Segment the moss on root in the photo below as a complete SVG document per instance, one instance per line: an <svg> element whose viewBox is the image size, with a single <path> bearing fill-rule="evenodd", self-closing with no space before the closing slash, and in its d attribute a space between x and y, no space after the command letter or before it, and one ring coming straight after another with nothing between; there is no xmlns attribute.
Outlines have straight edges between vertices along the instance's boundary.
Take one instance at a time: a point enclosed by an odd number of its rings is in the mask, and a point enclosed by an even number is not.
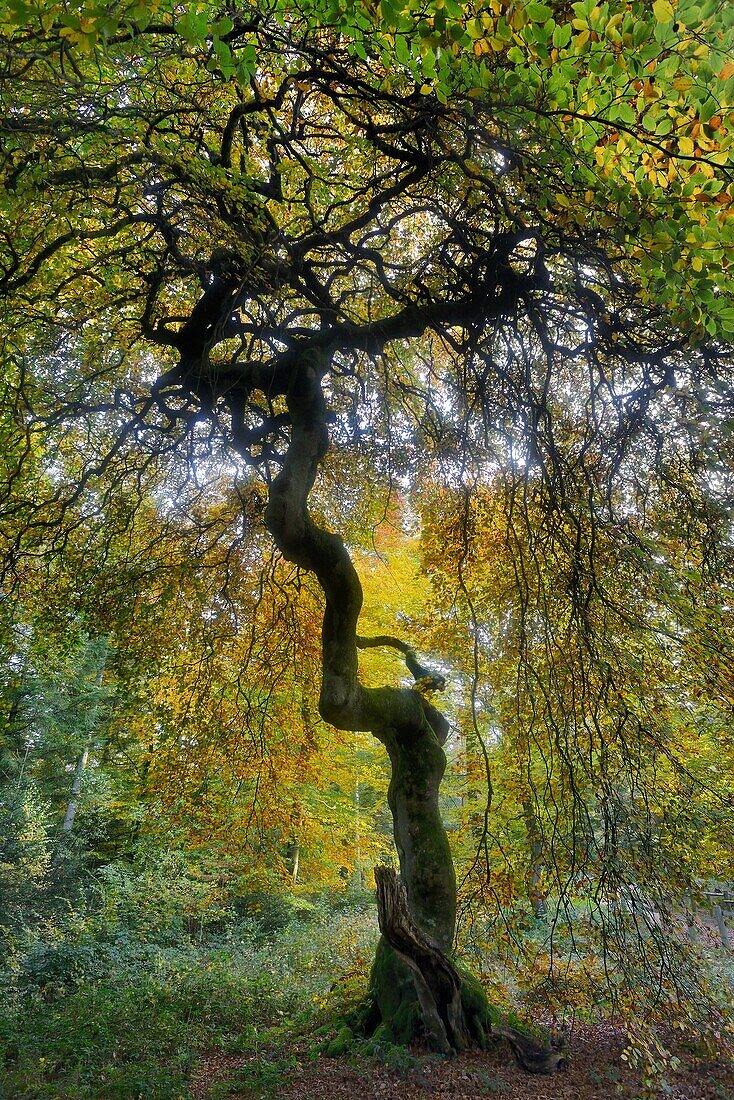
<svg viewBox="0 0 734 1100"><path fill-rule="evenodd" d="M401 1045L424 1038L422 1019L412 974L408 966L399 959L383 938L378 945L370 977L369 996L362 1010L349 1021L357 1031L374 1042ZM493 1026L501 1017L488 1001L479 979L464 967L456 963L462 980L461 998L471 1040L484 1048L489 1044Z"/></svg>
<svg viewBox="0 0 734 1100"><path fill-rule="evenodd" d="M350 1027L346 1026L341 1028L337 1036L326 1045L324 1053L329 1057L338 1057L345 1053L353 1045L354 1039L354 1033Z"/></svg>
<svg viewBox="0 0 734 1100"><path fill-rule="evenodd" d="M347 1021L355 1036L366 1040L365 1053L373 1053L380 1047L405 1046L425 1038L422 1016L411 971L397 956L385 941L380 940L371 972L369 993L364 1003ZM502 1012L490 1004L479 979L454 959L454 964L461 978L461 1002L469 1041L483 1049L507 1041L515 1057L523 1068L532 1073L549 1073L565 1065L566 1059L555 1038L527 1025L512 1013Z"/></svg>
<svg viewBox="0 0 734 1100"><path fill-rule="evenodd" d="M417 998L412 974L408 966L400 960L382 936L378 944L370 976L369 989L382 1021L389 1022L394 1018L403 1004L410 1002L417 1004Z"/></svg>
<svg viewBox="0 0 734 1100"><path fill-rule="evenodd" d="M462 1005L471 1037L482 1049L486 1049L491 1043L497 1041L497 1037L492 1034L493 1028L498 1022L500 1018L499 1012L491 1006L479 979L464 967L457 963L457 968L462 979L461 994Z"/></svg>

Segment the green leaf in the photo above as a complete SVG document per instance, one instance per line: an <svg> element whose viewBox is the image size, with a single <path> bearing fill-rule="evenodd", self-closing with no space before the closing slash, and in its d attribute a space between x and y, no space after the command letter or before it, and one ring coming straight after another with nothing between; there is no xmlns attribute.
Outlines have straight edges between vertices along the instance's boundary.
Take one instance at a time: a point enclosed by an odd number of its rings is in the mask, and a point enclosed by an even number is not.
<svg viewBox="0 0 734 1100"><path fill-rule="evenodd" d="M553 46L558 49L565 48L570 42L572 34L572 29L569 23L564 25L555 25L553 33Z"/></svg>
<svg viewBox="0 0 734 1100"><path fill-rule="evenodd" d="M649 38L652 32L652 28L644 20L640 20L635 25L633 33L633 43L636 47L642 44L645 40Z"/></svg>
<svg viewBox="0 0 734 1100"><path fill-rule="evenodd" d="M717 100L710 96L701 104L698 113L700 120L705 123L709 121L716 113L719 108Z"/></svg>
<svg viewBox="0 0 734 1100"><path fill-rule="evenodd" d="M637 120L637 115L635 111L629 103L623 102L615 104L610 108L608 113L611 120L621 122L629 126L635 125Z"/></svg>
<svg viewBox="0 0 734 1100"><path fill-rule="evenodd" d="M534 22L543 23L554 16L551 8L544 4L532 1L526 5L525 10L529 18Z"/></svg>

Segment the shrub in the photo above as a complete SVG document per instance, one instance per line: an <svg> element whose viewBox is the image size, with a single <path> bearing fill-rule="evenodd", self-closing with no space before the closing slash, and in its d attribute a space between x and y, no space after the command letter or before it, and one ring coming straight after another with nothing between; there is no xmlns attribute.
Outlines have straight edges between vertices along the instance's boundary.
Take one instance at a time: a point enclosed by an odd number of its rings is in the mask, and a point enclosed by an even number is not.
<svg viewBox="0 0 734 1100"><path fill-rule="evenodd" d="M106 929L94 914L68 913L65 924L45 928L43 938L26 945L16 972L3 974L8 994L0 1010L0 1064L5 1100L134 1100L181 1100L198 1051L208 1048L242 1049L274 1027L293 1026L325 1005L331 993L340 1002L345 995L340 976L346 969L350 991L371 950L377 930L360 909L331 912L324 899L318 899L272 938L265 938L260 924L251 920L230 922L225 931L196 942L183 933L172 943L169 927L156 942L119 923Z"/></svg>

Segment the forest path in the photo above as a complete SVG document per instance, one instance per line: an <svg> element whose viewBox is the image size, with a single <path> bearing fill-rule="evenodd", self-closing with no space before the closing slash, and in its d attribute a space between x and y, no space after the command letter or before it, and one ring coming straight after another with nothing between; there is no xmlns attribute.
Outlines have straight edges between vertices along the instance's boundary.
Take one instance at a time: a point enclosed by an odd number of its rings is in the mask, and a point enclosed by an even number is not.
<svg viewBox="0 0 734 1100"><path fill-rule="evenodd" d="M192 1086L194 1100L206 1100L223 1081L231 1081L230 1100L485 1100L494 1096L511 1100L610 1100L615 1097L638 1098L642 1091L641 1077L626 1066L621 1057L626 1042L623 1030L608 1022L592 1025L576 1025L569 1042L569 1068L551 1076L529 1076L516 1065L505 1044L490 1052L471 1051L456 1059L441 1059L414 1048L409 1051L392 1050L385 1061L358 1055L331 1058L310 1056L307 1050L296 1047L287 1053L271 1049L248 1055L224 1055L215 1051L201 1058ZM665 1095L672 1100L734 1100L734 1077L731 1066L712 1062L688 1067L684 1066L669 1075Z"/></svg>

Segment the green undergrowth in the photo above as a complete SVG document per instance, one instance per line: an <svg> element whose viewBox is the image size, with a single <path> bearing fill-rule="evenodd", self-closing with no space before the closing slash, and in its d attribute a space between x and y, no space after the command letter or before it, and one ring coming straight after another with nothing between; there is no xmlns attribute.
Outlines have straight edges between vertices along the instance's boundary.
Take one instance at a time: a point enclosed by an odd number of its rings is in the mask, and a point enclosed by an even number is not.
<svg viewBox="0 0 734 1100"><path fill-rule="evenodd" d="M374 1059L401 1074L413 1076L422 1069L404 1043L421 1031L416 1006L404 1004L387 1025L364 1029L368 981L377 936L375 908L364 900L345 904L330 898L313 901L292 914L276 912L258 900L258 917L236 915L212 932L193 935L180 928L116 920L110 925L81 911L16 937L0 966L0 1099L5 1100L188 1100L202 1054L242 1054L244 1063L228 1078L215 1083L213 1096L270 1097L295 1070L298 1059L323 1056ZM497 1022L521 1025L488 1005L479 981L463 968L465 1009L484 1013L487 1031ZM402 1020L401 1010L416 1017Z"/></svg>
<svg viewBox="0 0 734 1100"><path fill-rule="evenodd" d="M319 1027L332 1028L337 1015L356 1002L375 938L373 913L360 906L335 909L319 903L275 931L254 920L237 920L217 934L195 938L159 936L145 939L120 926L109 932L81 917L19 946L0 968L0 1097L4 1100L183 1100L190 1095L189 1087L202 1051L245 1052L285 1049L292 1035L308 1035ZM255 1077L253 1095L268 1094L263 1089L288 1068L280 1055L262 1056L247 1072Z"/></svg>

